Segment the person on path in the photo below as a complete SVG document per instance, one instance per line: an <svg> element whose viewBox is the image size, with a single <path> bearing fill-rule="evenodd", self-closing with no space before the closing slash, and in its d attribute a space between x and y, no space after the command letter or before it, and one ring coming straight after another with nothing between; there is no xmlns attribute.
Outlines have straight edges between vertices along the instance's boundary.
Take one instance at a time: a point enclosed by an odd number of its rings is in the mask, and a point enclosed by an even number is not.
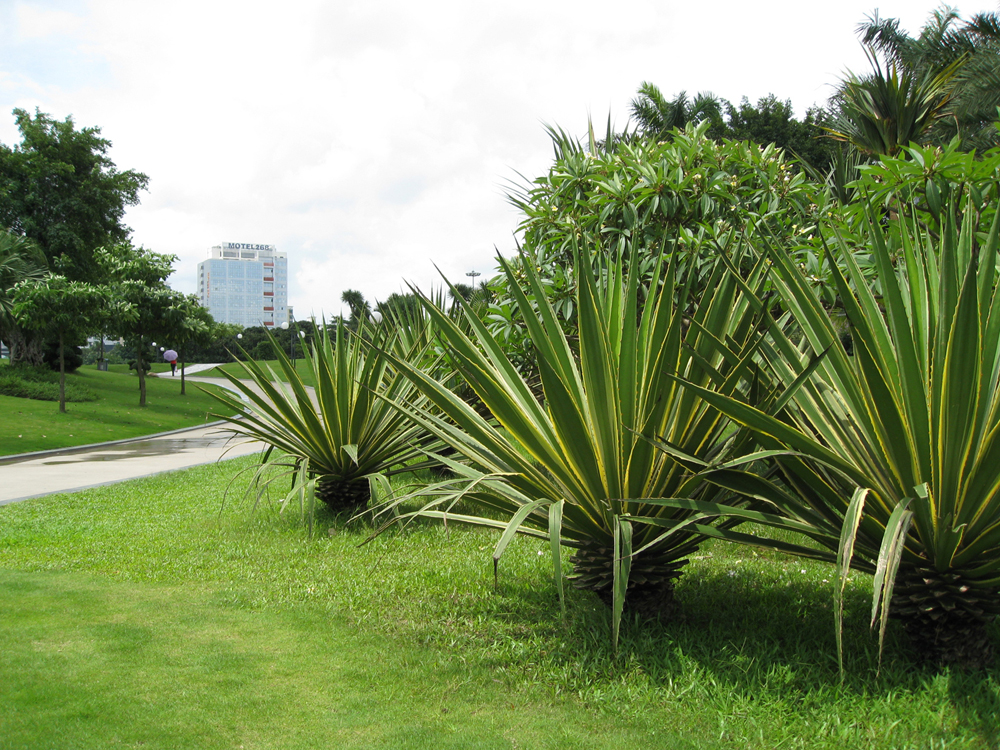
<svg viewBox="0 0 1000 750"><path fill-rule="evenodd" d="M169 362L171 366L171 373L172 377L176 374L176 369L178 356L177 352L171 349L167 349L163 354L163 357L165 361Z"/></svg>

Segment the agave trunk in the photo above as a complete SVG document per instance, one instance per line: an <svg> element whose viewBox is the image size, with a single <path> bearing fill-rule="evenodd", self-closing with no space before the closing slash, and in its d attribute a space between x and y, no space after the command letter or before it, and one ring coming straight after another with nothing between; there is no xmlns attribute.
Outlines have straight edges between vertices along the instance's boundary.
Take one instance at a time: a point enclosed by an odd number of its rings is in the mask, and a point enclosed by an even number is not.
<svg viewBox="0 0 1000 750"><path fill-rule="evenodd" d="M625 601L625 608L643 617L669 619L675 609L673 593L675 584L688 560L677 559L674 551L657 554L657 550L653 549L633 557ZM593 591L608 606L612 606L614 577L613 562L613 547L596 540L580 547L570 560L574 571L568 576L575 588Z"/></svg>
<svg viewBox="0 0 1000 750"><path fill-rule="evenodd" d="M316 496L326 504L332 512L339 514L346 512L352 515L365 509L370 501L371 495L370 483L367 478L344 480L334 476L324 476L319 479L316 486Z"/></svg>
<svg viewBox="0 0 1000 750"><path fill-rule="evenodd" d="M929 567L909 567L901 569L895 586L891 609L892 614L903 622L904 627L921 659L941 667L950 666L979 671L992 663L994 652L988 633L988 627L1000 610L997 587L985 587L955 571L942 573Z"/></svg>

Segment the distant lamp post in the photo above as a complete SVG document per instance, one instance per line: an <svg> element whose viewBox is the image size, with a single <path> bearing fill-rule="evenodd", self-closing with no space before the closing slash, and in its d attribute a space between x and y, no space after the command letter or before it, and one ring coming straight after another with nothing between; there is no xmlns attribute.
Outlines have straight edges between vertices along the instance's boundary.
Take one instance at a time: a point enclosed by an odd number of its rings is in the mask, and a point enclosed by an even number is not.
<svg viewBox="0 0 1000 750"><path fill-rule="evenodd" d="M472 293L469 302L471 303L476 291L476 278L483 274L474 270L465 274L466 276L471 278L471 285Z"/></svg>
<svg viewBox="0 0 1000 750"><path fill-rule="evenodd" d="M297 335L304 338L304 333L298 331L296 322L290 311L289 316L291 320L291 327L288 321L282 323L280 327L284 330L289 330L290 326L292 329L292 333L289 338L290 344L290 356L294 370L295 356L295 339Z"/></svg>

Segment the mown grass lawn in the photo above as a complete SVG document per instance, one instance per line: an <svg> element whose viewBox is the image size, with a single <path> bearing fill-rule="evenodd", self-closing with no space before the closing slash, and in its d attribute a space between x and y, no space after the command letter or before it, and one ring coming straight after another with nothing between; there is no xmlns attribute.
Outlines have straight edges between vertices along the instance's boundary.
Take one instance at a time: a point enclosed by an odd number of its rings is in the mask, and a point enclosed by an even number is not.
<svg viewBox="0 0 1000 750"><path fill-rule="evenodd" d="M184 396L180 396L180 377L170 377L168 365L165 376L147 378L147 406L139 408L138 377L125 366L114 366L107 372L98 371L92 366L86 366L67 376L67 381L76 382L97 393L97 401L67 403L67 413L60 415L57 402L0 396L0 456L81 445L141 436L186 427L194 427L214 420L210 413L219 411L222 406L200 388L207 387L187 382Z"/></svg>
<svg viewBox="0 0 1000 750"><path fill-rule="evenodd" d="M385 534L364 547L367 527L348 528L321 514L312 537L294 511L281 516L267 504L254 515L237 495L222 501L236 470L251 460L238 460L0 508L0 748L440 748L993 748L1000 742L1000 673L939 675L910 667L911 655L896 629L890 631L881 674L867 625L870 581L858 576L849 585L846 616L847 678L841 685L835 663L828 567L711 544L690 563L677 591L681 609L670 622L627 622L620 652L611 653L608 612L589 594L570 591L566 619L561 618L542 543L521 538L507 551L495 587L490 556L496 538L486 531L423 524Z"/></svg>

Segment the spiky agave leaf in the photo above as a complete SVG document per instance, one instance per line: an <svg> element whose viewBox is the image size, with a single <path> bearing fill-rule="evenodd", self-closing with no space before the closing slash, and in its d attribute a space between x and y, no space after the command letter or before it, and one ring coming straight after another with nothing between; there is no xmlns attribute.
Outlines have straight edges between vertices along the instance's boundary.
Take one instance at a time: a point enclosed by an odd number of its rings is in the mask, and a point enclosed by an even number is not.
<svg viewBox="0 0 1000 750"><path fill-rule="evenodd" d="M466 460L462 475L453 484L432 486L416 494L425 498L423 509L410 513L505 529L497 555L515 532L551 538L556 575L560 575L560 544L588 553L590 561L601 549L605 574L594 579L591 587L608 595L613 606L615 638L630 580L630 570L658 571L666 588L700 541L698 532L679 532L668 541L651 543L660 532L643 527L625 529L625 514L650 514L682 520L691 512L647 506L640 498L670 495L696 495L717 489L692 476L689 468L658 452L649 440L656 435L707 461L741 447L739 436L726 435L727 420L695 394L679 387L671 375L681 372L693 381L731 393L750 382L749 347L766 309L750 304L727 265L718 263L708 293L701 301L688 298L688 290L677 291L684 305L672 305L677 284L674 265L655 270L651 293L640 303L638 292L639 263L618 259L596 272L589 263L576 263L579 334L576 343L565 334L531 263L523 263L519 272L500 259L538 355L541 396L525 380L483 322L464 304L469 336L447 314L424 299L425 308L435 317L451 361L492 415L489 420L417 367L398 363L440 413L418 409L396 398L393 403L432 431ZM490 516L452 515L449 511L458 496L494 511ZM764 271L760 263L747 283L760 292ZM396 498L384 511L414 497ZM732 356L722 340L741 354ZM495 513L510 520L498 523ZM521 272L526 288L517 281Z"/></svg>
<svg viewBox="0 0 1000 750"><path fill-rule="evenodd" d="M753 479L755 491L791 523L810 525L809 536L829 550L842 550L841 564L877 574L873 614L881 613L880 638L887 612L905 618L924 659L977 667L988 661L984 624L1000 612L1000 310L996 259L1000 246L1000 213L983 228L972 200L962 220L954 213L962 198L957 189L942 203L942 232L937 238L914 222L897 217L884 229L881 218L870 213L864 237L878 270L883 296L878 301L870 290L847 242L836 236L831 242L847 273L833 272L852 327L853 356L843 348L837 329L799 268L775 247L769 251L776 291L803 333L797 344L775 327L760 348L777 389L790 388L787 407L773 414L692 384L686 386L752 430L765 448L787 451L777 458L790 492ZM862 517L853 519L848 503L859 487L867 492ZM849 556L844 546L844 522L850 524ZM744 480L730 476L726 478L732 488Z"/></svg>
<svg viewBox="0 0 1000 750"><path fill-rule="evenodd" d="M872 66L872 72L866 76L849 75L838 94L840 111L833 128L828 128L831 137L851 144L866 154L894 156L912 142L921 142L932 126L944 116L951 94L951 83L966 60L960 58L941 70L916 73L891 63L884 71L874 51L869 48L866 53Z"/></svg>
<svg viewBox="0 0 1000 750"><path fill-rule="evenodd" d="M426 453L441 447L438 440L406 415L388 405L386 398L421 405L427 400L390 360L384 350L393 349L397 362L408 362L441 375L428 336L416 336L407 344L398 344L390 327L376 331L362 325L358 332L349 332L340 320L332 336L325 325L317 341L303 351L315 389L308 388L281 346L269 335L279 371L251 360L239 362L247 380L222 372L251 405L247 410L237 394L223 391L215 397L242 417L228 419L234 432L271 445L264 459L297 475L300 470L313 479L316 494L336 510L362 510L369 496L368 477L418 469L427 464ZM284 471L278 477L284 479L290 472Z"/></svg>

